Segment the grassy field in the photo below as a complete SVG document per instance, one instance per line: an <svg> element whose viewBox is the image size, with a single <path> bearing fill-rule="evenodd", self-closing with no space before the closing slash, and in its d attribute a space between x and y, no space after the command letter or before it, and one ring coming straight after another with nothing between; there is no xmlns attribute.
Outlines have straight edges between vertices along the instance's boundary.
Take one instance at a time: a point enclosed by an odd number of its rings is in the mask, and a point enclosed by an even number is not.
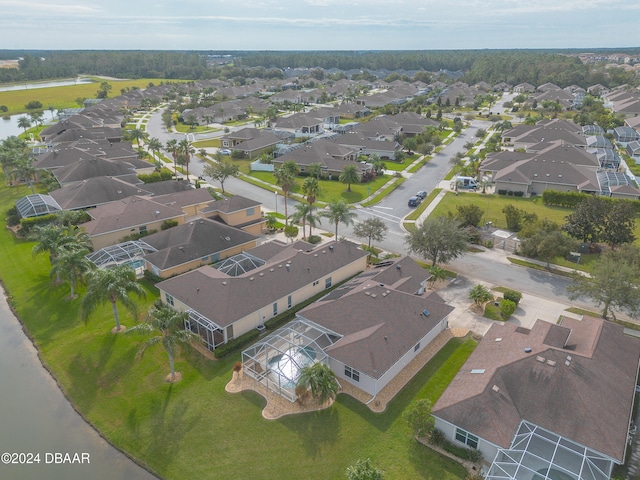
<svg viewBox="0 0 640 480"><path fill-rule="evenodd" d="M101 81L96 81L95 83L81 84L67 86L43 88L31 88L23 90L7 91L0 92L0 104L9 107L6 116L33 111L25 108L26 104L32 101L40 101L44 107L40 110L45 112L44 119L50 119L50 114L46 111L50 106L56 109L82 107L75 101L79 98L87 99L95 98ZM158 79L139 79L137 80L129 80L107 81L112 87L110 97L119 96L122 89L135 87L140 88L146 88L152 82L157 85L164 80Z"/></svg>
<svg viewBox="0 0 640 480"><path fill-rule="evenodd" d="M384 413L376 414L350 397L340 395L332 408L323 411L268 421L261 417L264 399L255 393L229 394L224 389L239 353L219 361L209 361L196 352L186 351L176 361L176 369L183 373L183 381L169 386L163 380L169 369L166 355L161 347L151 349L140 362L135 357L141 337L110 334L114 322L109 306L101 307L85 326L78 318L79 300L67 300L68 285L52 286L49 277L49 262L46 254L32 258L33 243L15 238L8 229L0 231L0 276L10 294L10 301L39 348L44 362L53 372L68 397L81 413L115 445L126 451L163 478L176 479L250 478L255 479L291 478L344 479L346 468L360 459L370 457L375 465L385 470L387 479L416 479L451 480L465 478L465 471L460 465L415 442L401 414L413 400L424 397L436 400L475 347L475 341L463 339L452 340L443 349L390 404ZM25 192L0 186L0 208L4 211ZM139 303L142 312L157 296L156 288L146 283L147 299ZM135 321L121 309L122 324L131 326Z"/></svg>

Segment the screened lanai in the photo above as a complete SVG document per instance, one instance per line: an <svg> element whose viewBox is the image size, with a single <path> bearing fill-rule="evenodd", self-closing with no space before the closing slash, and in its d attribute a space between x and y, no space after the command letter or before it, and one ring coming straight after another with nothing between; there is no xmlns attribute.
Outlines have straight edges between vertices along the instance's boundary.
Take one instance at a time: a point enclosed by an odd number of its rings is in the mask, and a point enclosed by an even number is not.
<svg viewBox="0 0 640 480"><path fill-rule="evenodd" d="M614 462L609 458L567 439L528 422L522 421L509 449L499 451L485 478L489 480L609 480Z"/></svg>
<svg viewBox="0 0 640 480"><path fill-rule="evenodd" d="M327 363L328 356L323 351L338 340L340 336L318 325L304 319L298 318L286 326L276 331L251 347L242 352L243 373L253 378L268 388L292 402L296 401L295 389L297 381L303 368L316 362Z"/></svg>
<svg viewBox="0 0 640 480"><path fill-rule="evenodd" d="M16 207L21 218L25 218L34 217L47 214L59 212L63 209L50 195L33 194L23 197L16 201Z"/></svg>
<svg viewBox="0 0 640 480"><path fill-rule="evenodd" d="M266 264L264 260L244 252L232 256L214 265L213 267L226 274L235 277L262 266Z"/></svg>
<svg viewBox="0 0 640 480"><path fill-rule="evenodd" d="M137 271L144 268L144 263L143 258L145 254L158 251L155 248L142 241L137 241L128 241L115 245L106 247L87 255L87 258L99 268L103 269L112 267L123 264L129 264Z"/></svg>

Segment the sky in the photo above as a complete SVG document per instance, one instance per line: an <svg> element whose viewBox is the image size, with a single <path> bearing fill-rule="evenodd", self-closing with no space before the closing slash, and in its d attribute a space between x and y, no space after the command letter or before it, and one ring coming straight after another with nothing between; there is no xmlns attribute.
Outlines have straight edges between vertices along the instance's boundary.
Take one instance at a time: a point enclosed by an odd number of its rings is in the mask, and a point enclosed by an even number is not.
<svg viewBox="0 0 640 480"><path fill-rule="evenodd" d="M587 50L597 48L640 47L640 1L634 0L226 0L0 0L0 49L92 50L407 50L575 48Z"/></svg>

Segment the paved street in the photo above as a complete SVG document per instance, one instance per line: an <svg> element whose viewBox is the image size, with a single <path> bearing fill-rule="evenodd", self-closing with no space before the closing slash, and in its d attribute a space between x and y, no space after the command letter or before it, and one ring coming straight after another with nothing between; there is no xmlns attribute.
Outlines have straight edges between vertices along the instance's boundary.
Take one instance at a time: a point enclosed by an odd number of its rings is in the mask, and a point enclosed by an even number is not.
<svg viewBox="0 0 640 480"><path fill-rule="evenodd" d="M459 274L463 285L482 282L490 286L504 286L522 291L528 296L539 299L534 304L540 305L543 299L554 304L547 312L561 311L570 305L597 311L596 307L588 301L568 301L566 287L571 283L570 279L543 271L514 266L506 258L506 253L497 248L480 253L468 253L447 266ZM491 123L487 121L473 121L467 129L447 145L416 173L408 175L408 179L377 205L370 207L360 207L356 209L359 221L373 217L381 218L390 229L385 239L375 245L387 251L402 254L406 254L405 232L402 228L402 219L413 210L407 206L407 199L419 190L431 191L438 186L451 167L450 160L456 153L465 151L464 144L475 139L478 129L488 129ZM225 182L225 189L233 193L249 197L261 202L266 210L284 212L284 198L269 191L232 177ZM164 145L171 138L182 140L186 135L168 132L162 123L161 110L149 116L146 127L149 136L159 138ZM190 173L196 176L202 175L204 163L195 157L190 166ZM201 134L188 138L195 141L223 136L225 132L221 130L210 134ZM339 225L339 235L356 240L353 235L353 228ZM537 307L528 307L528 312L523 312L523 322L531 321L532 313ZM491 109L496 112L502 111L502 103L511 97L507 96ZM334 227L325 222L319 227L332 232ZM296 200L288 199L288 210L293 211ZM554 321L557 317L544 319Z"/></svg>

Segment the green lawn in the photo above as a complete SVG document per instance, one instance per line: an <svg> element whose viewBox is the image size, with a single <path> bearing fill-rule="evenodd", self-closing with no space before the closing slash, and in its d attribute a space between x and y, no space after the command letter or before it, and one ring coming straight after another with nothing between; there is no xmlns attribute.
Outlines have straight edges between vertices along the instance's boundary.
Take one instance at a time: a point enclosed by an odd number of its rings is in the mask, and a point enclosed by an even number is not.
<svg viewBox="0 0 640 480"><path fill-rule="evenodd" d="M189 350L176 359L176 369L183 373L183 380L173 386L162 381L169 370L166 354L160 346L150 350L141 361L134 360L140 337L110 334L114 322L109 305L99 309L85 326L78 318L79 299L66 301L69 290L66 285L52 286L49 277L49 262L46 254L33 258L31 254L33 243L15 238L8 229L0 231L0 276L10 294L10 301L40 349L43 361L49 367L76 408L112 442L166 479L246 478L259 479L288 478L344 479L346 467L360 459L370 457L375 465L385 470L387 479L463 479L466 471L458 464L413 441L401 414L414 399L426 397L435 402L475 347L473 340L453 339L442 350L389 405L383 414L374 414L365 406L342 394L331 409L269 421L262 419L263 398L253 393L229 394L224 389L239 353L218 361L210 361ZM28 191L0 187L0 208L6 211L12 202ZM149 295L139 306L143 313L157 296L155 288L145 283ZM131 326L135 321L121 308L122 324Z"/></svg>
<svg viewBox="0 0 640 480"><path fill-rule="evenodd" d="M50 105L57 109L66 108L77 108L81 106L75 100L79 98L88 99L94 99L99 88L100 80L93 83L56 87L40 88L31 88L24 90L8 91L0 92L0 105L5 105L9 108L5 115L10 115L29 112L24 106L31 101L37 100L43 104L44 119L50 119L51 115L47 110ZM151 81L158 86L163 80L159 79L139 79L131 80L107 81L112 87L110 98L119 95L121 90L127 88L146 88ZM179 81L171 81L177 83Z"/></svg>
<svg viewBox="0 0 640 480"><path fill-rule="evenodd" d="M319 180L320 190L317 200L321 202L329 202L333 200L344 200L348 203L355 203L363 200L380 188L391 178L387 175L383 175L368 183L357 183L351 185L351 192L347 191L347 185L335 180ZM261 180L275 186L275 178L273 174L269 172L260 172L256 171L249 174L255 178ZM302 194L302 185L304 181L304 177L297 177L293 193Z"/></svg>

